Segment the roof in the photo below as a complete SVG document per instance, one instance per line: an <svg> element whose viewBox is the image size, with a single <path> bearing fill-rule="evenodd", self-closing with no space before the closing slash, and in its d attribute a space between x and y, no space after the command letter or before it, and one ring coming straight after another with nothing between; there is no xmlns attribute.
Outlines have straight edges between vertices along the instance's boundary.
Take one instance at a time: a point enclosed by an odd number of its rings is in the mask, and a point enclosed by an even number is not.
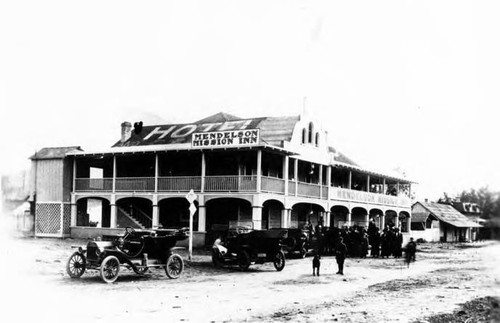
<svg viewBox="0 0 500 323"><path fill-rule="evenodd" d="M222 112L213 115L197 121L195 123L199 124L208 123L215 123L222 122L239 120L240 118L236 116Z"/></svg>
<svg viewBox="0 0 500 323"><path fill-rule="evenodd" d="M447 223L453 226L461 228L466 227L480 227L482 226L469 220L468 218L458 211L452 206L447 204L443 204L430 202L416 202L421 205L440 221ZM413 215L412 213L412 222L414 222ZM415 213L416 216L419 213Z"/></svg>
<svg viewBox="0 0 500 323"><path fill-rule="evenodd" d="M66 147L49 147L43 148L30 157L28 158L33 160L56 159L62 159L65 157L67 153L77 151L83 151L80 146L70 146Z"/></svg>

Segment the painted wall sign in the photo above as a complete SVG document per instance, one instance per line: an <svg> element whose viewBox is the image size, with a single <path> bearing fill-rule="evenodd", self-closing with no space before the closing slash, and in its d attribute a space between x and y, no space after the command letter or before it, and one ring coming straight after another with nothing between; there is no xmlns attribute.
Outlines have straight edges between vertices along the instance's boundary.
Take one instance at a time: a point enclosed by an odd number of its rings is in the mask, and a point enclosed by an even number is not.
<svg viewBox="0 0 500 323"><path fill-rule="evenodd" d="M246 130L224 131L201 133L194 133L192 137L192 147L233 147L255 145L259 144L259 129L248 129Z"/></svg>
<svg viewBox="0 0 500 323"><path fill-rule="evenodd" d="M203 147L207 142L199 142L199 136L210 135L216 133L221 133L224 138L211 138L214 139L221 139L218 145L214 145L207 143L211 146L227 146L232 140L232 146L240 142L240 134L242 143L248 140L247 145L252 144L255 139L254 133L247 133L244 131L256 131L260 122L266 118L255 118L253 119L247 119L210 123L177 124L152 126L143 126L142 130L139 134L135 134L132 130L132 135L130 139L124 143L118 142L113 147L126 146L153 145L178 144L192 144L195 142ZM198 135L197 140L192 136ZM219 137L222 135L218 134L215 137ZM225 136L232 136L230 138Z"/></svg>

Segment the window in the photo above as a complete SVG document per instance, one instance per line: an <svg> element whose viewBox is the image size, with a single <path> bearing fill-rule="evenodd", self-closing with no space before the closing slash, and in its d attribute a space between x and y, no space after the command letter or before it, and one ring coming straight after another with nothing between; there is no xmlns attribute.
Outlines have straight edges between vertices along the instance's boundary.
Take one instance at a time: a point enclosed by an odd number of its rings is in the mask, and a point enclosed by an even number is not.
<svg viewBox="0 0 500 323"><path fill-rule="evenodd" d="M304 144L306 143L306 139L307 133L305 128L303 128L302 135L302 143Z"/></svg>
<svg viewBox="0 0 500 323"><path fill-rule="evenodd" d="M316 147L319 147L319 137L320 137L319 133L320 132L316 133L315 138L315 143Z"/></svg>
<svg viewBox="0 0 500 323"><path fill-rule="evenodd" d="M313 142L313 125L311 121L309 124L308 142L311 143Z"/></svg>

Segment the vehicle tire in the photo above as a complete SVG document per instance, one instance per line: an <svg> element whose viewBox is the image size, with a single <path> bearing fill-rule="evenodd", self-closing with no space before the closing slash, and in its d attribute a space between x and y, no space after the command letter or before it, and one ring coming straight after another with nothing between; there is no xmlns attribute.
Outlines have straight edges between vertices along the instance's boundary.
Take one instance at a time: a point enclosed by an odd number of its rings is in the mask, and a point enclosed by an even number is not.
<svg viewBox="0 0 500 323"><path fill-rule="evenodd" d="M238 265L241 270L243 270L243 271L248 269L250 265L250 257L247 251L243 250L238 253L237 260Z"/></svg>
<svg viewBox="0 0 500 323"><path fill-rule="evenodd" d="M178 279L181 274L184 268L184 265L182 257L177 254L171 254L168 258L166 263L165 270L167 276L171 279Z"/></svg>
<svg viewBox="0 0 500 323"><path fill-rule="evenodd" d="M281 271L284 269L285 265L285 256L283 252L281 250L277 252L274 261L274 265L277 271Z"/></svg>
<svg viewBox="0 0 500 323"><path fill-rule="evenodd" d="M78 252L74 252L70 257L67 262L66 270L69 276L74 279L79 278L82 276L85 271L86 267L86 259L84 255L82 253Z"/></svg>
<svg viewBox="0 0 500 323"><path fill-rule="evenodd" d="M100 269L100 275L102 280L107 283L111 283L115 282L119 275L120 271L120 263L117 257L113 256L108 256L102 261Z"/></svg>
<svg viewBox="0 0 500 323"><path fill-rule="evenodd" d="M214 266L215 267L217 268L222 267L222 262L219 255L214 252L212 254L212 262Z"/></svg>
<svg viewBox="0 0 500 323"><path fill-rule="evenodd" d="M300 251L300 255L303 259L304 258L307 256L307 249L303 246L304 247L301 247Z"/></svg>

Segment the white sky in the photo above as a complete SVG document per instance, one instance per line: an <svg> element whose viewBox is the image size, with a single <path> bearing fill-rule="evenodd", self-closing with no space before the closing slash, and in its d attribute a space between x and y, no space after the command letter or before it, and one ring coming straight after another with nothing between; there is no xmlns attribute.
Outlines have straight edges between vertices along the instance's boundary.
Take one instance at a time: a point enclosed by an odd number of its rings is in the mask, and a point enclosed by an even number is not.
<svg viewBox="0 0 500 323"><path fill-rule="evenodd" d="M142 121L146 124L170 122L190 122L220 111L244 117L296 115L302 111L303 97L307 97L307 108L327 124L331 144L362 165L382 170L400 167L418 184L418 197L438 198L445 190L450 193L484 185L500 190L500 155L497 148L500 98L500 1L255 1L25 1L0 2L0 116L3 126L1 173L10 173L29 166L28 158L37 149L49 146L79 145L88 150L107 148L119 139L121 121Z"/></svg>

